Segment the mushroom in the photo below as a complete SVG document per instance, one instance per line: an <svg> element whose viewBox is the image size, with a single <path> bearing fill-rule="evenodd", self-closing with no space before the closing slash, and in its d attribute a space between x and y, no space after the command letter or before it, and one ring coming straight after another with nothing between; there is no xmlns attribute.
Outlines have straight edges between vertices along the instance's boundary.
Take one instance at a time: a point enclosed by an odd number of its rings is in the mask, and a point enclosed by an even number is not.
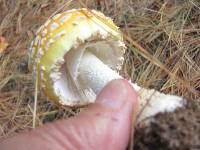
<svg viewBox="0 0 200 150"><path fill-rule="evenodd" d="M59 104L73 107L76 106L82 106L95 102L96 96L109 81L115 79L124 78L118 73L121 68L124 59L123 55L126 48L123 39L122 34L112 20L96 10L89 10L85 8L73 9L56 15L47 20L47 21L44 25L40 27L36 34L36 39L31 43L29 55L29 66L33 71L35 76L38 80L38 86L42 89L49 99ZM169 111L173 111L175 108L183 106L184 102L183 98L172 95L166 95L157 91L145 89L140 87L134 83L130 84L139 92L140 100L139 99L140 106L140 110L143 110L139 117L139 121L156 114L159 112Z"/></svg>

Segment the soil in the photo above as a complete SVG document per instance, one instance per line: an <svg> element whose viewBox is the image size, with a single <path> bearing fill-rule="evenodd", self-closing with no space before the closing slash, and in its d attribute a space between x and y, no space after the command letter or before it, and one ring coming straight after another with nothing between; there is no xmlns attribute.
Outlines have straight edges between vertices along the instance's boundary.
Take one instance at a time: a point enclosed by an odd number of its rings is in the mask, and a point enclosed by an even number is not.
<svg viewBox="0 0 200 150"><path fill-rule="evenodd" d="M200 104L195 104L190 102L186 107L187 108L181 108L176 110L175 112L169 113L158 114L155 118L153 122L143 128L137 128L135 134L135 145L134 149L137 150L199 150L200 148Z"/></svg>

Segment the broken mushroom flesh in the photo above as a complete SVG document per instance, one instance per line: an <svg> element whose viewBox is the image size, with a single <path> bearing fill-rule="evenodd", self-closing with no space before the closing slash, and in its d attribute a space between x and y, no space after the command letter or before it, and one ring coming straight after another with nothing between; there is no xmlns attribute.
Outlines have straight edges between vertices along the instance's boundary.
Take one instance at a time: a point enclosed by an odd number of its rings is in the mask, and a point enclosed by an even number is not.
<svg viewBox="0 0 200 150"><path fill-rule="evenodd" d="M62 105L71 106L83 106L94 102L97 95L107 83L114 79L124 78L117 73L121 68L124 58L123 56L126 48L123 39L122 35L118 27L114 24L112 20L101 13L94 10L90 10L84 8L80 9L74 9L56 15L48 20L37 32L36 38L34 40L31 45L29 55L29 67L34 71L34 76L38 78L40 87L51 100ZM171 95L166 95L157 91L145 89L138 86L137 84L131 83L131 84L139 93L140 101L139 99L141 113L139 119L139 121L156 114L159 112L169 111L173 111L175 108L183 106L183 98Z"/></svg>

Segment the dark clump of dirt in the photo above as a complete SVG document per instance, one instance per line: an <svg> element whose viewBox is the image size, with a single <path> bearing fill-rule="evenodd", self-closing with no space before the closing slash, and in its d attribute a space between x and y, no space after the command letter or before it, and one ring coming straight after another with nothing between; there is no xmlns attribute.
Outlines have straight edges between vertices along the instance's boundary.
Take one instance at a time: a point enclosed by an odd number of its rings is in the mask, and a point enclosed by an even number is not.
<svg viewBox="0 0 200 150"><path fill-rule="evenodd" d="M136 150L200 150L200 104L195 104L190 102L185 108L181 108L172 113L167 113L159 114L155 116L155 120L144 128L138 128L136 129L134 142L135 143L134 148Z"/></svg>

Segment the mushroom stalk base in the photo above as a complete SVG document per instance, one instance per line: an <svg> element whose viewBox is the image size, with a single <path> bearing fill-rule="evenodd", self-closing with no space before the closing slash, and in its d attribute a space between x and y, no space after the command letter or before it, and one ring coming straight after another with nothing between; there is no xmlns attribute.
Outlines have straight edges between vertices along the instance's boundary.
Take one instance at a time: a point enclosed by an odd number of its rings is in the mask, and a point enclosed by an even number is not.
<svg viewBox="0 0 200 150"><path fill-rule="evenodd" d="M124 78L122 77L116 72L110 68L94 55L93 54L89 52L85 52L83 56L80 64L79 71L80 75L79 78L81 81L83 83L93 90L96 95L100 92L107 83L114 79L120 79ZM140 108L141 112L139 113L140 115L138 119L140 119L137 121L140 121L156 114L160 112L170 111L174 111L177 107L181 107L184 105L184 101L182 97L171 95L167 95L154 90L145 89L138 86L136 85L138 84L130 83L133 87L139 94L140 99L139 100Z"/></svg>

